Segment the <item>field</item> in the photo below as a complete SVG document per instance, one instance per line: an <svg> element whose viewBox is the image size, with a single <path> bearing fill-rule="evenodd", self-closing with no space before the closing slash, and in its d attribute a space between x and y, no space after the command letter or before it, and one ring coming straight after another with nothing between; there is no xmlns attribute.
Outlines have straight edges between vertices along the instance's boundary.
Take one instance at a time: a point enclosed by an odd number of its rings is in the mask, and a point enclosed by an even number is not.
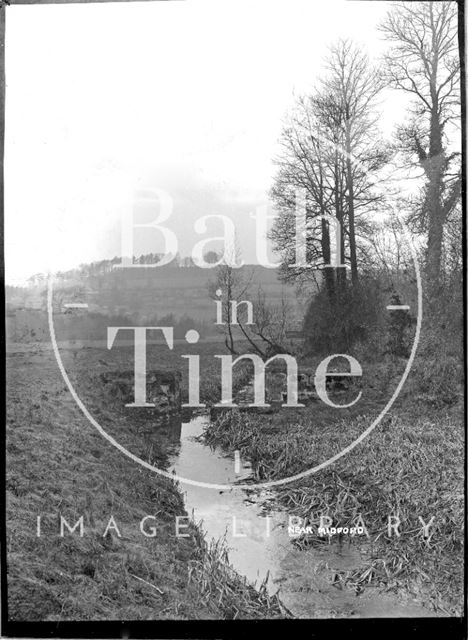
<svg viewBox="0 0 468 640"><path fill-rule="evenodd" d="M182 498L174 482L141 469L106 442L80 413L61 377L52 352L39 343L30 350L8 354L7 506L9 569L9 606L12 619L109 619L279 617L286 615L278 600L255 590L229 568L222 547L207 545L198 529L190 525L191 538L176 538L174 521L176 515L185 515ZM420 356L400 398L375 431L356 449L328 468L304 480L276 489L276 502L290 513L316 524L321 514L331 517L334 526L353 526L359 517L368 531L367 552L360 568L336 573L336 587L354 590L357 595L371 585L417 600L436 615L460 615L462 605L463 483L463 414L457 365L444 364L452 395L442 388L427 389L424 381L430 363ZM207 443L242 452L242 458L251 461L258 480L278 479L310 468L347 446L377 415L404 369L404 361L390 360L364 365L363 400L352 408L335 411L316 401L301 409L284 409L269 415L231 411L213 421L204 435ZM171 433L142 417L119 408L99 382L102 372L132 370L133 348L74 348L61 350L65 368L80 397L106 430L137 456L164 468L172 446ZM201 397L208 405L220 399L220 363L214 356L224 352L221 344L209 343L201 345L177 344L172 352L158 344L148 348L148 367L182 370L182 397L188 397L186 353L200 353ZM83 514L86 533L59 536L60 514L73 524ZM146 514L155 514L156 537L143 537L138 523ZM304 549L324 542L313 536L305 536L293 543ZM234 378L238 388L249 378L244 366ZM103 538L111 514L123 537L112 530ZM399 518L398 534L388 531L388 517ZM318 362L302 361L300 367L313 370ZM37 537L37 515L41 515L41 537ZM440 369L433 379L443 384Z"/></svg>
<svg viewBox="0 0 468 640"><path fill-rule="evenodd" d="M8 609L11 620L187 619L283 617L277 600L254 590L227 566L221 548L207 544L199 530L190 525L190 537L177 538L175 534L175 516L185 516L181 495L173 482L141 468L121 454L99 435L79 411L62 379L52 352L37 345L34 351L7 354L7 499ZM145 459L164 464L169 443L161 436L149 441L147 435L155 425L133 424L97 391L96 376L117 360L105 363L106 352L93 350L62 352L65 366L81 392L104 424L111 425L119 440ZM77 531L60 536L60 515L72 526L83 515L84 528L82 538ZM155 526L156 537L144 537L138 523L149 514L155 516L144 527ZM121 537L113 527L103 536L112 514ZM37 535L37 516L41 516L41 536ZM128 359L130 351L114 356Z"/></svg>

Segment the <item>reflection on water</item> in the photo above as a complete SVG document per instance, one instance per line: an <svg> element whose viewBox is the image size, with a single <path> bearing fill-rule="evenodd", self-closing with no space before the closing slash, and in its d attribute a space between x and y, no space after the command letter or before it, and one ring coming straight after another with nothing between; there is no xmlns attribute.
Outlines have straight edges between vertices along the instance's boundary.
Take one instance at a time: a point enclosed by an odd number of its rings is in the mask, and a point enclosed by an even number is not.
<svg viewBox="0 0 468 640"><path fill-rule="evenodd" d="M292 544L288 532L288 513L271 508L272 491L258 489L248 490L232 488L224 490L212 489L181 483L180 488L184 496L187 511L198 524L200 520L209 540L224 537L229 551L229 560L236 571L258 587L267 578L266 586L271 594L278 592L282 601L295 616L308 618L329 617L399 617L430 616L431 612L413 603L402 604L395 596L377 593L377 589L367 589L359 597L352 589L340 589L333 585L335 573L363 565L362 552L357 544L343 543L324 544L318 549L300 550ZM218 484L244 482L251 476L251 470L244 460L241 473L236 475L235 460L218 450L213 450L198 439L209 417L199 416L183 424L180 444L172 457L170 469L182 477Z"/></svg>
<svg viewBox="0 0 468 640"><path fill-rule="evenodd" d="M265 504L271 496L266 490L257 490L247 491L233 488L224 490L204 488L183 483L180 488L184 495L187 510L197 522L203 521L202 525L209 538L219 539L224 536L229 550L230 561L236 570L258 586L268 574L272 575L274 567L278 564L278 558L286 551L278 552L285 545L290 546L290 540L285 529L286 521L285 514L265 509ZM179 452L173 459L171 469L182 477L219 484L238 482L245 482L251 475L250 466L242 460L242 473L236 474L234 458L226 456L221 452L210 448L197 439L202 433L208 418L204 416L198 416L188 423L182 425L181 443ZM269 587L274 593L277 589L270 578Z"/></svg>

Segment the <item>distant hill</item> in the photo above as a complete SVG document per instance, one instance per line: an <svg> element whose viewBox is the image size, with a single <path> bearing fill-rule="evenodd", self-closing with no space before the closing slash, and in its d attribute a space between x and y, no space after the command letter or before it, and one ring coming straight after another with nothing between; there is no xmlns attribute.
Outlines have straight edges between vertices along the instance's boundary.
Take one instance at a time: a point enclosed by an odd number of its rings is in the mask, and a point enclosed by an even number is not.
<svg viewBox="0 0 468 640"><path fill-rule="evenodd" d="M161 267L153 269L137 269L115 270L103 276L89 277L89 301L98 308L105 309L110 313L138 312L145 315L171 313L178 317L185 315L201 320L207 320L214 316L214 302L210 299L208 291L209 285L216 277L214 270L203 269L198 267L182 268ZM245 266L239 270L241 275L250 282L250 293L254 297L259 285L270 302L279 302L282 296L296 307L299 302L293 287L285 285L278 281L276 272L262 267Z"/></svg>
<svg viewBox="0 0 468 640"><path fill-rule="evenodd" d="M171 265L122 269L113 267L120 261L116 259L81 266L77 269L56 274L54 281L54 305L57 311L67 302L86 302L91 312L109 315L129 315L141 318L161 317L171 314L176 318L187 316L202 322L210 322L215 316L215 305L208 292L209 284L216 279L216 269L203 269L199 267ZM249 291L253 301L260 286L269 302L278 304L283 297L293 309L298 318L302 318L306 300L297 295L294 287L281 283L277 277L277 270L255 265L245 265L238 270L244 279L250 282ZM46 310L47 280L42 274L31 277L28 288L6 287L6 297L9 308L32 308Z"/></svg>

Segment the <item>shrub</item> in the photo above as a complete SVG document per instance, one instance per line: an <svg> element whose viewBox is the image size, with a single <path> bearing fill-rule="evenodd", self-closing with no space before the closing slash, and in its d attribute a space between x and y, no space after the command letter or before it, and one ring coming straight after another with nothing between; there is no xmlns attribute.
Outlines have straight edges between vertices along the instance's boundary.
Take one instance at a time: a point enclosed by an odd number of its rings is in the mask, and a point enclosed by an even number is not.
<svg viewBox="0 0 468 640"><path fill-rule="evenodd" d="M348 353L355 344L367 341L373 333L379 330L383 321L382 311L384 294L381 286L377 279L366 278L356 285L347 282L341 289L337 289L334 296L330 296L325 289L321 289L311 302L307 311L304 322L305 349L308 355L317 355L337 353Z"/></svg>

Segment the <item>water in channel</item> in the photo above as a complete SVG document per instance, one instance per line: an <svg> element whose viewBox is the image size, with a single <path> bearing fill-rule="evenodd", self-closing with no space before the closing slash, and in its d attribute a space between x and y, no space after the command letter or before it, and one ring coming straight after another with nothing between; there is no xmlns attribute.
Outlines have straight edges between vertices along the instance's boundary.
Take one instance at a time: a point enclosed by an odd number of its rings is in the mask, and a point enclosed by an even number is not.
<svg viewBox="0 0 468 640"><path fill-rule="evenodd" d="M335 577L337 573L362 566L368 549L358 543L333 541L329 544L327 539L320 547L302 550L294 545L288 531L288 514L274 506L274 490L229 488L224 490L202 487L180 482L180 489L184 496L187 511L197 523L201 523L208 540L224 538L229 551L229 561L235 570L258 588L264 581L270 594L278 593L282 602L294 616L306 618L339 617L349 618L362 617L427 617L435 614L408 598L404 601L394 594L382 593L376 588L366 588L359 596L353 589L341 588ZM200 438L209 419L208 415L199 415L182 425L180 443L172 456L170 469L181 477L212 484L246 483L252 476L251 466L245 461L237 462L222 451L207 446Z"/></svg>

